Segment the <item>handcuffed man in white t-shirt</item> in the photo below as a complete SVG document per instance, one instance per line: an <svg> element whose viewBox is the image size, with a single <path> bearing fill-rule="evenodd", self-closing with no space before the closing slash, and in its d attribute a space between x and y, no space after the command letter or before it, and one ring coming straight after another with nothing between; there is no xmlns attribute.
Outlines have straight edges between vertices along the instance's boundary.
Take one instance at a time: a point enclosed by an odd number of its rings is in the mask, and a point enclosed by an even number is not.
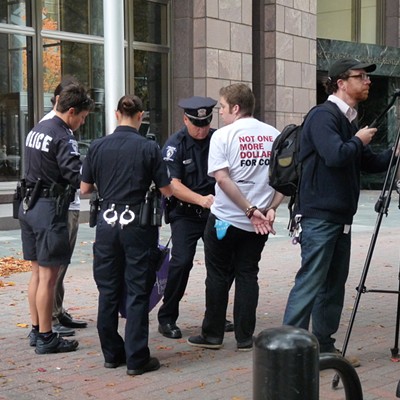
<svg viewBox="0 0 400 400"><path fill-rule="evenodd" d="M204 248L207 273L206 284L206 308L201 335L189 337L188 343L193 346L217 349L222 347L226 312L232 273L234 274L235 287L234 310L233 308L235 337L238 351L247 351L252 350L259 290L257 278L259 260L269 233L275 234L273 227L276 209L281 202L284 196L269 186L268 170L272 144L279 133L275 128L259 121L253 117L255 99L251 90L247 85L238 83L220 89L220 115L226 125L215 132L211 140L208 163L208 174L216 178L215 197L204 233Z"/></svg>

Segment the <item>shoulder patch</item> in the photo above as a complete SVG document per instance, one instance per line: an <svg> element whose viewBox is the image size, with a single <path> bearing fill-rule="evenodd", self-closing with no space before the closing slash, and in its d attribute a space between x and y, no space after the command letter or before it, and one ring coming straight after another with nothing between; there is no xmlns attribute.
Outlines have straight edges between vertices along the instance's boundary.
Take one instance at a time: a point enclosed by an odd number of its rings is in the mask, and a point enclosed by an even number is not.
<svg viewBox="0 0 400 400"><path fill-rule="evenodd" d="M173 157L176 152L176 147L171 146L167 146L165 152L164 161L173 161Z"/></svg>
<svg viewBox="0 0 400 400"><path fill-rule="evenodd" d="M71 138L69 141L69 143L71 147L71 154L74 155L80 155L78 144L76 140Z"/></svg>

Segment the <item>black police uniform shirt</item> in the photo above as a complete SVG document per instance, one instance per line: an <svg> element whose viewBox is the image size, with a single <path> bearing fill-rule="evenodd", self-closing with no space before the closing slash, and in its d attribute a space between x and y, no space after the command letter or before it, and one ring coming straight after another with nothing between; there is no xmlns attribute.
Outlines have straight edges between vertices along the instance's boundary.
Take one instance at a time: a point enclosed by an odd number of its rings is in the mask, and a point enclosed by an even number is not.
<svg viewBox="0 0 400 400"><path fill-rule="evenodd" d="M215 188L215 179L207 175L208 165L208 157L210 141L212 135L215 129L210 129L208 136L202 140L198 140L194 139L190 136L186 127L184 127L169 138L162 149L163 159L167 164L171 177L178 179L187 187L198 194L203 195L214 194Z"/></svg>
<svg viewBox="0 0 400 400"><path fill-rule="evenodd" d="M145 138L134 128L127 126L118 126L112 134L93 141L90 146L82 168L82 181L91 184L96 183L100 196L104 201L113 202L118 204L137 205L143 201L147 190L153 180L157 187L167 186L170 182L166 165L162 159L161 152L156 142Z"/></svg>
<svg viewBox="0 0 400 400"><path fill-rule="evenodd" d="M81 164L80 155L77 142L66 123L60 117L56 116L50 119L39 122L28 134L25 143L25 179L28 186L33 186L40 177L43 187L50 187L51 183L56 183L65 185L70 184L77 190L80 184L80 174Z"/></svg>

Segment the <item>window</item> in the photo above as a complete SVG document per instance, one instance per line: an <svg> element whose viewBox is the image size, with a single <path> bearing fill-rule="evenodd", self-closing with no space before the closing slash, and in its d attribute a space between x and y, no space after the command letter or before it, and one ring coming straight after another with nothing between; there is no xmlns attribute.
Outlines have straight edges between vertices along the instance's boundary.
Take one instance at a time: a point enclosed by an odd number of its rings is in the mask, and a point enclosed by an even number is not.
<svg viewBox="0 0 400 400"><path fill-rule="evenodd" d="M146 0L134 0L134 40L140 42L146 42L156 44L165 45L168 43L167 20L167 6L164 4Z"/></svg>
<svg viewBox="0 0 400 400"><path fill-rule="evenodd" d="M28 104L28 88L31 82L27 57L27 42L32 39L24 36L11 34L0 34L0 181L15 180L19 178L22 167L21 151L23 147L26 133L31 128L32 114L32 108Z"/></svg>
<svg viewBox="0 0 400 400"><path fill-rule="evenodd" d="M25 0L7 0L9 1L2 0L0 3L0 22L3 23L21 26L27 26L27 17L30 13L27 14L26 7L30 5L30 0L27 5Z"/></svg>
<svg viewBox="0 0 400 400"><path fill-rule="evenodd" d="M25 137L39 119L52 108L51 99L55 89L63 76L72 75L85 85L95 102L95 110L89 114L84 125L75 133L82 151L86 151L90 142L94 139L105 135L105 121L103 1L112 0L0 0L0 181L14 181L20 178L23 170L23 152ZM136 93L143 101L147 110L141 133L162 142L168 137L169 117L169 40L170 0L125 0L125 37L128 44L126 48L126 59L114 60L126 65L126 93Z"/></svg>
<svg viewBox="0 0 400 400"><path fill-rule="evenodd" d="M102 45L79 43L73 41L45 39L43 45L43 82L44 104L44 112L46 113L51 110L52 106L50 100L56 87L61 80L62 76L71 75L75 77L88 89L91 96L95 101L95 110L88 117L85 124L74 134L78 140L90 141L105 134L104 107L104 49Z"/></svg>
<svg viewBox="0 0 400 400"><path fill-rule="evenodd" d="M381 29L383 25L382 14L383 2L376 0L338 0L334 1L328 0L317 0L317 37L321 38L375 44L382 44L382 38Z"/></svg>
<svg viewBox="0 0 400 400"><path fill-rule="evenodd" d="M140 132L156 140L161 146L166 141L170 130L169 109L170 100L169 81L170 40L169 27L169 0L126 0L126 8L127 40L129 44L127 51L127 59L132 61L131 70L127 72L128 84L128 91L137 95L142 99L146 113Z"/></svg>
<svg viewBox="0 0 400 400"><path fill-rule="evenodd" d="M168 80L167 76L168 70L168 58L166 54L147 51L134 50L134 92L143 102L144 108L146 112L141 128L142 134L154 139L160 144L164 142L168 135Z"/></svg>
<svg viewBox="0 0 400 400"><path fill-rule="evenodd" d="M43 10L42 23L43 29L54 30L83 34L103 36L103 0L43 0Z"/></svg>

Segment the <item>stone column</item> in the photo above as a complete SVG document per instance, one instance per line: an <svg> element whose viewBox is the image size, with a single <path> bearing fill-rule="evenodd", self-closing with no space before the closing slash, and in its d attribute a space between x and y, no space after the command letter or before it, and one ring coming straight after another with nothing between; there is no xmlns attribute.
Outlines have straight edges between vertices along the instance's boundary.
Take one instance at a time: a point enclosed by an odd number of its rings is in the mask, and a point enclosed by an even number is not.
<svg viewBox="0 0 400 400"><path fill-rule="evenodd" d="M195 0L191 1L179 0L174 3L175 26L174 31L174 74L175 106L178 98L195 95L212 97L218 100L220 87L236 82L243 82L252 85L252 0ZM221 125L218 120L218 111L216 107L212 126L217 127ZM173 122L181 124L181 117L178 110Z"/></svg>
<svg viewBox="0 0 400 400"><path fill-rule="evenodd" d="M300 123L304 115L316 102L316 0L264 0L265 25L264 50L265 76L265 99L264 120L281 130L286 125L290 123Z"/></svg>

